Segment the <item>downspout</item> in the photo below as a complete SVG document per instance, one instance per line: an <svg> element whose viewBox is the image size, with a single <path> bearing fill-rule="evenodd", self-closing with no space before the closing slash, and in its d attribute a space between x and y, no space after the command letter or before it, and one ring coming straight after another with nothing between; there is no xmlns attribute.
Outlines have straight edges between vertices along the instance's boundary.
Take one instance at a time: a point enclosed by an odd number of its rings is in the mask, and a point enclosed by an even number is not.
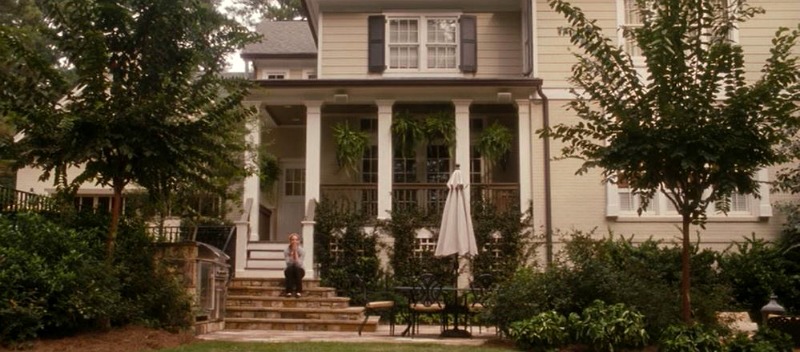
<svg viewBox="0 0 800 352"><path fill-rule="evenodd" d="M548 135L544 134L543 138L544 170L545 220L545 234L546 256L546 263L547 267L551 267L553 260L553 236L552 211L551 169L550 140ZM537 87L537 94L542 98L543 128L545 130L550 128L549 115L549 98L544 94L541 83Z"/></svg>

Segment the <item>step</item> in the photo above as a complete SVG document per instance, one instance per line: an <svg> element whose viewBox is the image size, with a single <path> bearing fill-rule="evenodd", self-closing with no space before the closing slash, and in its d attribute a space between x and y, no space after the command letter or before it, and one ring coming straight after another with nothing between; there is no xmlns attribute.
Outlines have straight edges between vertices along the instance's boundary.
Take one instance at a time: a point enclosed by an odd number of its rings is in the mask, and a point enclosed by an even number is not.
<svg viewBox="0 0 800 352"><path fill-rule="evenodd" d="M327 298L321 297L304 297L300 298L288 297L252 296L235 296L229 295L227 298L226 309L238 307L279 307L314 308L344 308L349 307L350 298L344 297L331 297Z"/></svg>
<svg viewBox="0 0 800 352"><path fill-rule="evenodd" d="M328 308L329 309L312 308L262 307L230 307L226 309L226 319L233 318L249 318L272 319L308 319L331 320L363 320L364 307Z"/></svg>
<svg viewBox="0 0 800 352"><path fill-rule="evenodd" d="M278 260L268 259L248 259L246 262L246 269L269 269L278 270L282 273L286 266L286 262L282 259Z"/></svg>
<svg viewBox="0 0 800 352"><path fill-rule="evenodd" d="M275 260L283 262L285 261L284 254L282 250L278 251L264 250L248 250L248 258L258 260Z"/></svg>
<svg viewBox="0 0 800 352"><path fill-rule="evenodd" d="M306 331L347 331L356 332L361 324L363 320L341 320L319 319L270 319L248 318L226 318L226 329L237 330L283 330ZM364 327L364 331L374 332L377 326L378 316L369 317L368 324Z"/></svg>
<svg viewBox="0 0 800 352"><path fill-rule="evenodd" d="M238 277L231 280L229 287L233 288L234 287L263 288L284 288L284 279L282 274L280 278L244 278ZM315 279L303 278L303 285L304 289L320 287L320 279Z"/></svg>
<svg viewBox="0 0 800 352"><path fill-rule="evenodd" d="M244 272L236 272L237 278L254 279L282 279L284 276L284 272L283 268L279 269L272 269L254 268L246 267Z"/></svg>
<svg viewBox="0 0 800 352"><path fill-rule="evenodd" d="M288 242L281 243L275 242L248 242L247 247L248 251L258 250L261 251L278 251L282 254L284 250L288 247Z"/></svg>
<svg viewBox="0 0 800 352"><path fill-rule="evenodd" d="M283 286L277 286L273 287L228 287L228 295L239 296L261 296L278 297L285 293ZM329 298L336 297L336 293L335 289L327 287L304 287L303 294L310 297L318 297Z"/></svg>

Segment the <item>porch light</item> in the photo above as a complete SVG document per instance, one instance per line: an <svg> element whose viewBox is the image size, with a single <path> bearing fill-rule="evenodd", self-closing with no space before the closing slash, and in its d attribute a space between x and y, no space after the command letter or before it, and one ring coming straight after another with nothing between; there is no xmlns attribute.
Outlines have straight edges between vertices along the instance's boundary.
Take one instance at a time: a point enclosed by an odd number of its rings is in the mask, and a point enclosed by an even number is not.
<svg viewBox="0 0 800 352"><path fill-rule="evenodd" d="M509 92L498 92L497 95L497 102L502 103L509 103L511 102L512 94Z"/></svg>
<svg viewBox="0 0 800 352"><path fill-rule="evenodd" d="M343 104L348 102L349 98L348 94L334 94L334 102L337 103Z"/></svg>
<svg viewBox="0 0 800 352"><path fill-rule="evenodd" d="M773 293L770 298L770 301L764 306L760 309L762 317L762 323L767 323L768 317L775 315L779 316L784 315L786 311L784 307L777 303L777 296Z"/></svg>

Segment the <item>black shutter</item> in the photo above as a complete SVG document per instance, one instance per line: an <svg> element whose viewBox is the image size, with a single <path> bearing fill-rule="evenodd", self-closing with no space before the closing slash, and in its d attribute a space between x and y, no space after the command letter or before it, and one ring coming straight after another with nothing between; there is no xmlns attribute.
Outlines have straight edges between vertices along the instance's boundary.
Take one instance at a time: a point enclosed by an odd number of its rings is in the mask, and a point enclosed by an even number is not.
<svg viewBox="0 0 800 352"><path fill-rule="evenodd" d="M476 16L461 16L460 21L460 50L461 59L460 68L462 72L469 73L473 73L477 72L477 41Z"/></svg>
<svg viewBox="0 0 800 352"><path fill-rule="evenodd" d="M385 64L385 16L369 16L368 21L368 71L372 73L380 73L384 71L386 67Z"/></svg>

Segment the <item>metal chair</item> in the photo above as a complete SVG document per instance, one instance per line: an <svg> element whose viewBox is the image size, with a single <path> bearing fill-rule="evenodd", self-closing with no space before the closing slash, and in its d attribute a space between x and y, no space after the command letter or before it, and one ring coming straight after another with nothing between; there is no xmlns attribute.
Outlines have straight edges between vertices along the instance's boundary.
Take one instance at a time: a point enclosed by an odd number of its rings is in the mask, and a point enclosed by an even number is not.
<svg viewBox="0 0 800 352"><path fill-rule="evenodd" d="M394 336L395 320L395 307L396 305L394 300L370 300L368 293L368 284L364 279L357 275L356 278L360 283L362 288L365 305L364 318L358 329L358 335L361 336L363 329L371 315L380 315L381 312L388 312L389 318L390 335Z"/></svg>
<svg viewBox="0 0 800 352"><path fill-rule="evenodd" d="M479 275L472 280L469 285L470 287L470 300L467 305L467 308L469 316L467 320L470 324L470 333L472 330L472 323L471 325L472 318L484 312L487 306L487 301L494 285L494 278L491 274L485 273ZM479 334L483 325L479 323Z"/></svg>
<svg viewBox="0 0 800 352"><path fill-rule="evenodd" d="M444 320L440 318L444 312L443 296L442 285L434 275L429 273L424 273L418 278L414 287L409 304L409 309L411 316L412 327L411 332L412 338L419 330L419 317L421 314L438 315L440 319L441 330L444 331Z"/></svg>

